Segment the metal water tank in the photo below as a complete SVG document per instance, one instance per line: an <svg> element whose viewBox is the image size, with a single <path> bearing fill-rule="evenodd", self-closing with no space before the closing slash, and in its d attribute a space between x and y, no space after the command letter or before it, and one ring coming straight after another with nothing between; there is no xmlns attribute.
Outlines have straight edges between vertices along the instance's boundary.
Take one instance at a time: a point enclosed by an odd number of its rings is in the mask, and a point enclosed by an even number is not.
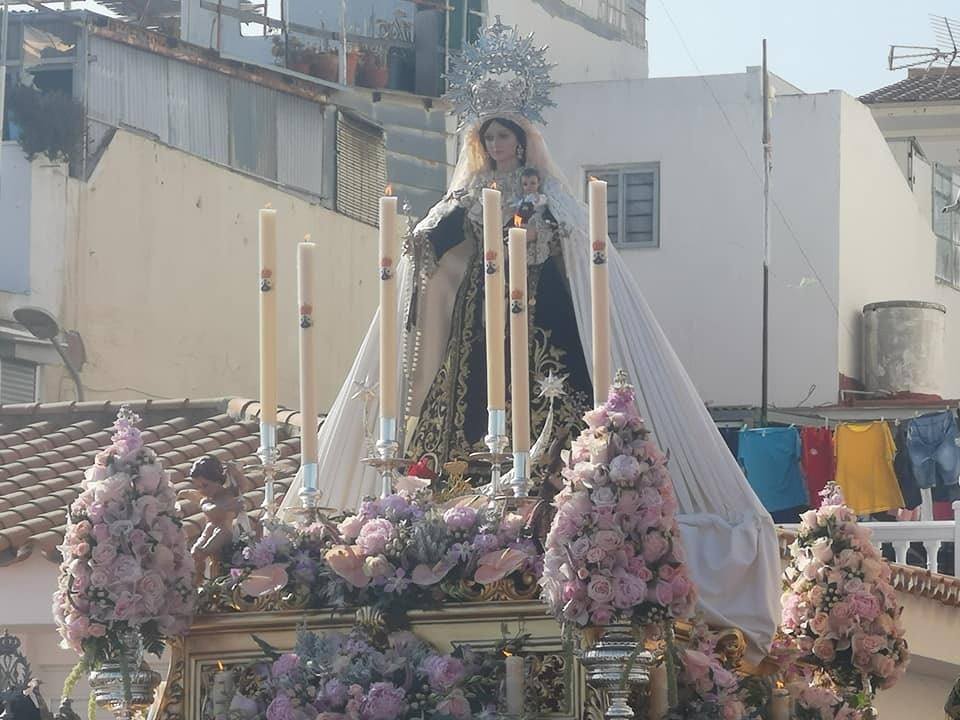
<svg viewBox="0 0 960 720"><path fill-rule="evenodd" d="M891 393L907 392L942 396L945 374L945 352L946 308L941 304L919 301L888 301L868 304L863 309L863 342L864 384L867 391L885 391Z"/></svg>

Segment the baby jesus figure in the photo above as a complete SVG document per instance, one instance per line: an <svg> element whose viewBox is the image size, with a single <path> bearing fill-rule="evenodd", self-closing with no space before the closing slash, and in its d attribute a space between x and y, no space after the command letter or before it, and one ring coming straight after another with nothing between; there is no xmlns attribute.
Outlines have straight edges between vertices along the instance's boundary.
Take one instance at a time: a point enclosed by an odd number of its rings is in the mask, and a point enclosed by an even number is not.
<svg viewBox="0 0 960 720"><path fill-rule="evenodd" d="M522 219L524 224L528 223L535 213L543 212L547 205L547 197L540 192L541 178L539 171L533 167L526 167L521 173L521 184L523 192L523 196L517 207L517 213Z"/></svg>

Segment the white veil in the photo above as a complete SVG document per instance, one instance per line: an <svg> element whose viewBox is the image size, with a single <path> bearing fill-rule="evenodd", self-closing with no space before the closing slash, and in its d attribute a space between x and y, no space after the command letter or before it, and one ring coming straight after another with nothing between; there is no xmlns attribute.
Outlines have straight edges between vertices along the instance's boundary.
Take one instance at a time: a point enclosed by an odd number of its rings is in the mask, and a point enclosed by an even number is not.
<svg viewBox="0 0 960 720"><path fill-rule="evenodd" d="M625 369L636 388L641 412L661 449L670 451L670 468L680 508L680 523L691 573L700 593L700 606L710 624L743 629L754 658L768 650L779 619L780 563L778 544L772 520L752 491L619 253L611 246L609 254L613 367ZM360 400L351 400L359 384L378 377L378 315L375 315L353 366L319 434L319 476L324 505L349 509L378 488L375 474L358 462L365 454L365 437L372 432L376 408L369 409L367 429L363 427L364 412ZM524 118L507 116L527 132L527 164L540 170L552 213L563 228L562 250L585 358L592 357L590 322L590 250L587 235L587 207L576 198L550 156L541 132ZM419 283L422 343L413 382L414 412L438 366L449 332L449 309L465 267L464 255L450 251L443 256L428 278L414 278L409 256L400 263L401 302L397 310L401 324L414 282ZM478 133L478 123L464 130L459 160L450 186L453 191L467 188L474 177L488 166ZM452 191L417 226L413 235L422 237L457 205ZM297 481L282 502L285 508L297 503Z"/></svg>

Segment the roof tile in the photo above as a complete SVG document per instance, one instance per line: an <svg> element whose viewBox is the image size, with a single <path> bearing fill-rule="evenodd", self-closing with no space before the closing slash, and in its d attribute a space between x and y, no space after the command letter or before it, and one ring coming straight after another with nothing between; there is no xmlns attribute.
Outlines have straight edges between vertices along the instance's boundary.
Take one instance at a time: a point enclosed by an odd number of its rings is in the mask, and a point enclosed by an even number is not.
<svg viewBox="0 0 960 720"><path fill-rule="evenodd" d="M858 99L865 104L897 103L914 102L939 102L960 100L960 75L956 72L945 72L941 69L934 68L930 70L910 71L907 78L863 95Z"/></svg>
<svg viewBox="0 0 960 720"><path fill-rule="evenodd" d="M110 401L0 406L0 479L0 565L21 560L38 548L48 559L58 560L57 544L62 543L68 506L80 494L84 472L110 440L112 423L121 403ZM191 487L186 476L195 458L209 454L223 461L238 461L244 468L251 490L243 496L252 515L258 515L263 495L263 472L256 455L259 444L258 422L243 413L248 409L259 410L258 404L243 400L165 401L135 401L128 404L144 418L143 439L156 452L178 490ZM279 475L292 476L299 468L299 437L280 440ZM199 534L205 521L194 507L184 526L192 538ZM287 488L287 481L277 480L278 495Z"/></svg>

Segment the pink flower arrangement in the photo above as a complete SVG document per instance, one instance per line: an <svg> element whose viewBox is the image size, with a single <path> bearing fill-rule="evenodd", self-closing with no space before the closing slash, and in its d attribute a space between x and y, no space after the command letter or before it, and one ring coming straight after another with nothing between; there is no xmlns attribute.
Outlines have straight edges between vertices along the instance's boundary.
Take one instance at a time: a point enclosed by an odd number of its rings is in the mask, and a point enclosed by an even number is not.
<svg viewBox="0 0 960 720"><path fill-rule="evenodd" d="M504 515L493 510L456 506L443 509L432 502L425 486L415 484L394 495L363 501L357 513L344 517L337 526L338 542L325 547L320 562L323 579L328 581L324 599L332 604L386 604L392 606L409 603L413 606L434 596L438 585L446 580L466 580L486 584L500 580L518 570L533 570L538 559L536 547L532 539L521 537L524 526L523 519L513 514Z"/></svg>
<svg viewBox="0 0 960 720"><path fill-rule="evenodd" d="M123 407L115 423L112 445L97 455L82 484L82 492L70 507L64 540L58 588L53 597L54 616L62 639L61 645L82 655L88 665L100 663L120 647L120 634L138 630L148 651L161 654L165 639L185 633L193 616L193 564L175 505L175 493L154 453L143 446L135 414Z"/></svg>
<svg viewBox="0 0 960 720"><path fill-rule="evenodd" d="M819 669L830 678L843 695L865 694L871 698L876 690L892 687L905 673L909 657L901 615L902 610L890 581L891 570L871 541L870 531L858 525L855 513L845 505L837 487L832 484L826 488L821 508L803 513L797 539L790 547L791 560L784 574L784 592L782 598L782 632L795 643L800 659Z"/></svg>
<svg viewBox="0 0 960 720"><path fill-rule="evenodd" d="M788 684L788 689L794 702L794 717L798 720L867 720L871 715L856 707L830 687L810 684L804 680Z"/></svg>
<svg viewBox="0 0 960 720"><path fill-rule="evenodd" d="M410 632L373 633L358 625L347 634L335 633L317 634L300 628L295 652L275 656L268 670L261 665L249 674L243 691L248 695L234 694L230 708L250 708L242 716L281 720L467 720L476 717L493 717L502 691L505 671L503 654L499 648L478 652L465 645L456 646L450 654L443 654Z"/></svg>
<svg viewBox="0 0 960 720"><path fill-rule="evenodd" d="M636 409L633 387L620 381L612 387L607 402L584 415L587 427L572 444L568 467L563 471L566 483L555 499L556 514L546 541L541 597L558 620L581 626L603 626L615 621L647 625L691 615L697 593L687 573L676 518L678 507L667 466L667 458L651 440Z"/></svg>
<svg viewBox="0 0 960 720"><path fill-rule="evenodd" d="M665 720L739 720L758 716L757 709L749 705L750 691L742 683L738 675L726 667L716 649L717 635L710 632L705 625L696 625L688 647L677 651L674 656L677 660L678 702L668 713Z"/></svg>

